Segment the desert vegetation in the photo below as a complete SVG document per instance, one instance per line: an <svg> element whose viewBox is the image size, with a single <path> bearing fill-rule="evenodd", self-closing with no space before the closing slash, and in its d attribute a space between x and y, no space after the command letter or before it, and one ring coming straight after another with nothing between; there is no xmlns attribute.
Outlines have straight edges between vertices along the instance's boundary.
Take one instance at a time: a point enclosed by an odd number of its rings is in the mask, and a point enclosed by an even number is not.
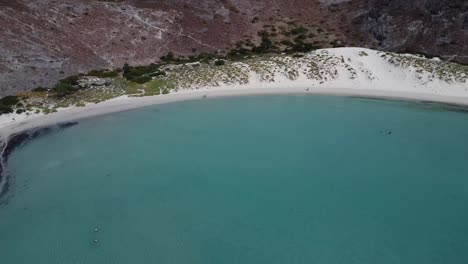
<svg viewBox="0 0 468 264"><path fill-rule="evenodd" d="M280 26L264 25L264 29L258 32L258 39L246 39L237 43L233 49L225 53L201 53L195 56L176 56L170 52L160 57L160 61L147 65L132 66L126 63L119 69L107 69L93 70L88 73L70 76L59 81L51 88L38 87L28 92L15 96L7 96L0 100L0 114L16 112L21 113L53 112L62 107L75 106L83 106L89 103L96 103L120 96L151 96L165 94L183 89L198 89L204 87L214 87L222 85L243 85L249 83L253 73L260 82L273 82L281 78L295 80L300 77L316 80L322 83L336 79L340 72L345 72L350 80L355 80L360 72L367 75L368 80L376 79L367 69L357 69L350 64L348 59L331 54L326 50L317 50L318 46L314 45L317 34L324 34L323 30L317 28L314 32L291 21ZM435 60L428 60L421 56L379 52L379 56L391 65L411 71L420 79L434 80L438 79L448 82L467 82L468 66ZM357 55L363 59L370 54L362 50Z"/></svg>

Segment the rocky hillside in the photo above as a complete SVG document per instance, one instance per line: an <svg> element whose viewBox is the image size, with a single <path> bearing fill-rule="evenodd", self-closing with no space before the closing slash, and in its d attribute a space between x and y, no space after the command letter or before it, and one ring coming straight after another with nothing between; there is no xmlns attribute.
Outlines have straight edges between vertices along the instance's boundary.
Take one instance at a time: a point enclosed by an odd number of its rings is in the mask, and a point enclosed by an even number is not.
<svg viewBox="0 0 468 264"><path fill-rule="evenodd" d="M359 26L362 32L370 35L380 49L402 52L419 53L435 56L439 56L461 62L468 63L468 2L463 0L424 0L418 1L396 0L367 0L365 5L364 5L366 12L354 19L353 23Z"/></svg>
<svg viewBox="0 0 468 264"><path fill-rule="evenodd" d="M456 61L468 62L467 32L468 26L468 4L462 0L421 0L409 1L391 0L175 0L60 0L0 0L0 83L0 96L40 86L50 87L68 75L86 72L93 69L120 68L126 63L133 65L146 65L156 62L169 53L188 57L203 53L226 53L235 48L250 48L261 44L265 37L280 51L292 45L305 44L316 47L357 46L376 48L384 50L415 52L438 56L447 56Z"/></svg>

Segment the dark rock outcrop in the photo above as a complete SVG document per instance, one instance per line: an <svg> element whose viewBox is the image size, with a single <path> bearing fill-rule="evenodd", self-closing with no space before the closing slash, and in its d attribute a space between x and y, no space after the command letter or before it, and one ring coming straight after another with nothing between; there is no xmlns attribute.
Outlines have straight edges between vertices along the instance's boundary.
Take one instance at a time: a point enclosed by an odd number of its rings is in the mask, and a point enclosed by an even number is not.
<svg viewBox="0 0 468 264"><path fill-rule="evenodd" d="M60 131L69 128L78 124L78 122L70 121L72 122L67 122L61 123L54 125L45 127L41 127L28 130L17 133L10 136L4 141L0 140L0 198L5 194L6 194L10 186L7 173L5 167L7 163L10 156L14 150L22 146L28 142L34 139L44 135ZM2 202L1 198L0 203Z"/></svg>
<svg viewBox="0 0 468 264"><path fill-rule="evenodd" d="M360 26L361 31L370 33L375 46L381 49L401 52L420 53L432 56L438 56L460 62L464 63L468 63L468 2L461 0L424 0L418 1L396 0L367 0L364 6L365 12L354 19L354 23Z"/></svg>

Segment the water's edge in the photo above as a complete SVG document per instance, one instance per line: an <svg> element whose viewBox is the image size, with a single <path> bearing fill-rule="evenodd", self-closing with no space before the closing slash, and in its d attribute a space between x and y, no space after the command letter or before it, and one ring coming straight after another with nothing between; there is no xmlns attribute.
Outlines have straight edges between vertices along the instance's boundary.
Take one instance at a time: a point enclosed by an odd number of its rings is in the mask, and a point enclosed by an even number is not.
<svg viewBox="0 0 468 264"><path fill-rule="evenodd" d="M0 139L0 147L1 151L0 156L0 204L4 203L3 199L8 191L9 187L9 177L8 173L6 169L6 165L9 157L14 150L22 146L28 142L41 136L55 132L74 126L79 123L75 121L67 122L61 123L54 125L43 127L34 128L16 133L3 140Z"/></svg>
<svg viewBox="0 0 468 264"><path fill-rule="evenodd" d="M435 102L437 101L420 100L402 99L394 98L374 97L352 96L348 96L348 98L353 98L362 100L383 101L391 101L405 103L418 107L431 110L438 110L454 112L463 113L468 113L468 106L466 105L453 103Z"/></svg>
<svg viewBox="0 0 468 264"><path fill-rule="evenodd" d="M14 150L22 146L28 142L38 137L65 129L78 124L78 121L72 119L72 121L61 122L56 124L28 129L15 133L3 139L0 136L0 204L5 203L5 195L7 194L9 187L9 176L6 167L9 157ZM348 95L342 97L360 100L381 101L397 102L406 104L410 106L423 108L428 110L445 111L449 111L468 114L468 106L461 104L440 102L424 100L418 100L398 98L371 96ZM143 108L151 107L155 105L143 106ZM126 111L136 110L135 109L123 110ZM253 97L257 95L249 95Z"/></svg>

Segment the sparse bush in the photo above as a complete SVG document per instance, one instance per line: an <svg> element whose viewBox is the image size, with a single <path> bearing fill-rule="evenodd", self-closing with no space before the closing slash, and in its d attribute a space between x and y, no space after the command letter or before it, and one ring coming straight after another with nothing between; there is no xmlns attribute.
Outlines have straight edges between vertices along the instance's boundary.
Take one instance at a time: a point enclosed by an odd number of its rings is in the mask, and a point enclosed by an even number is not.
<svg viewBox="0 0 468 264"><path fill-rule="evenodd" d="M79 76L75 75L74 76L70 76L66 78L59 81L51 90L56 96L60 97L68 95L72 93L78 89L74 87L78 85Z"/></svg>
<svg viewBox="0 0 468 264"><path fill-rule="evenodd" d="M220 66L225 65L225 61L223 60L216 60L215 63L216 66Z"/></svg>
<svg viewBox="0 0 468 264"><path fill-rule="evenodd" d="M73 75L59 81L59 82L64 83L66 83L72 86L78 85L79 76L75 75Z"/></svg>
<svg viewBox="0 0 468 264"><path fill-rule="evenodd" d="M361 51L360 53L359 51L359 56L368 56L368 55L365 51Z"/></svg>
<svg viewBox="0 0 468 264"><path fill-rule="evenodd" d="M141 84L148 82L152 80L152 77L148 76L135 76L131 78L128 80Z"/></svg>
<svg viewBox="0 0 468 264"><path fill-rule="evenodd" d="M202 53L200 54L196 57L196 61L197 61L201 62L206 63L216 58L217 56L214 54L206 53Z"/></svg>
<svg viewBox="0 0 468 264"><path fill-rule="evenodd" d="M75 75L74 75L63 79L58 82L50 91L54 93L55 95L60 97L71 94L72 93L79 89L78 85L78 81L80 77L81 76Z"/></svg>
<svg viewBox="0 0 468 264"><path fill-rule="evenodd" d="M337 39L333 40L334 41L330 42L330 45L332 45L332 47L344 47L345 45L345 43L343 41L339 40L335 40Z"/></svg>
<svg viewBox="0 0 468 264"><path fill-rule="evenodd" d="M297 43L301 43L308 38L307 37L305 34L301 34L297 36L294 38L295 43L296 42Z"/></svg>
<svg viewBox="0 0 468 264"><path fill-rule="evenodd" d="M92 76L102 78L113 78L119 76L119 74L117 71L101 70L93 70L89 72L85 75Z"/></svg>
<svg viewBox="0 0 468 264"><path fill-rule="evenodd" d="M13 112L13 106L14 106L19 103L19 98L16 96L6 96L0 99L0 114L11 113Z"/></svg>
<svg viewBox="0 0 468 264"><path fill-rule="evenodd" d="M59 82L51 89L54 94L60 97L70 94L73 92L73 87L71 84L64 82Z"/></svg>
<svg viewBox="0 0 468 264"><path fill-rule="evenodd" d="M13 108L10 106L0 105L0 115L3 114L9 113L13 112Z"/></svg>
<svg viewBox="0 0 468 264"><path fill-rule="evenodd" d="M125 64L123 70L123 76L128 80L137 83L142 84L148 82L152 80L152 77L165 76L165 72L161 71L159 68L160 66L156 64L151 64L147 66L142 66L132 67L127 64Z"/></svg>
<svg viewBox="0 0 468 264"><path fill-rule="evenodd" d="M305 28L301 26L302 27L298 27L291 30L290 32L292 35L296 35L308 33L306 32L309 31Z"/></svg>
<svg viewBox="0 0 468 264"><path fill-rule="evenodd" d="M173 53L172 52L168 52L167 55L163 56L160 57L161 60L165 62L169 62L174 60L175 58Z"/></svg>
<svg viewBox="0 0 468 264"><path fill-rule="evenodd" d="M12 106L17 104L18 102L19 104L19 98L16 96L6 96L0 99L0 104L4 105L8 105Z"/></svg>
<svg viewBox="0 0 468 264"><path fill-rule="evenodd" d="M49 90L46 88L42 87L38 87L31 90L34 92L46 92Z"/></svg>
<svg viewBox="0 0 468 264"><path fill-rule="evenodd" d="M262 36L262 41L260 45L261 46L254 47L252 50L253 54L254 53L260 54L270 52L274 49L276 48L273 44L273 42L265 35Z"/></svg>
<svg viewBox="0 0 468 264"><path fill-rule="evenodd" d="M286 46L293 46L293 43L289 40L282 40L280 43Z"/></svg>
<svg viewBox="0 0 468 264"><path fill-rule="evenodd" d="M296 43L290 48L285 51L288 53L305 52L309 52L313 50L317 49L319 48L309 43L302 42L300 43Z"/></svg>
<svg viewBox="0 0 468 264"><path fill-rule="evenodd" d="M129 64L127 63L124 64L122 69L124 74L129 72L130 68Z"/></svg>
<svg viewBox="0 0 468 264"><path fill-rule="evenodd" d="M263 38L268 38L270 36L268 32L264 30L260 31L256 34L259 36Z"/></svg>
<svg viewBox="0 0 468 264"><path fill-rule="evenodd" d="M237 46L237 48L230 50L227 55L227 58L234 61L235 60L241 60L245 58L245 56L246 56L252 53L251 50L246 49L239 45L235 45Z"/></svg>
<svg viewBox="0 0 468 264"><path fill-rule="evenodd" d="M152 73L148 74L149 76L154 77L166 76L166 73L164 71L158 70Z"/></svg>

